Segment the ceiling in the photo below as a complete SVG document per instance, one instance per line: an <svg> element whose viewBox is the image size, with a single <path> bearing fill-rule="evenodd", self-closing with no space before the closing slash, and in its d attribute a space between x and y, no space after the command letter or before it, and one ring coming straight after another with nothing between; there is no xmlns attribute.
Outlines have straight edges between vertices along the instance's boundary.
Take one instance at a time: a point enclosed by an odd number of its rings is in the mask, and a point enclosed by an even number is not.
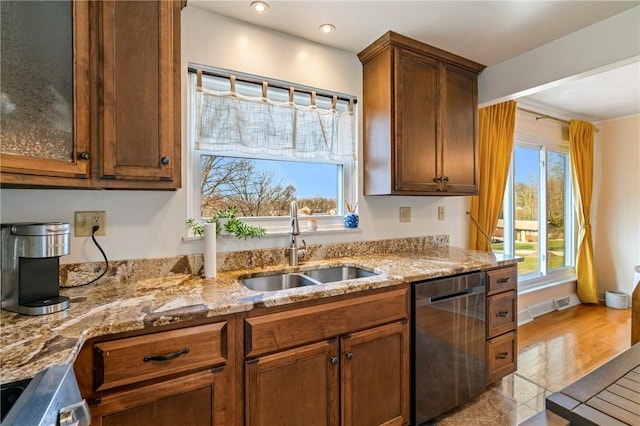
<svg viewBox="0 0 640 426"><path fill-rule="evenodd" d="M640 1L371 1L318 1L312 0L290 1L267 0L269 11L265 14L255 14L250 7L251 1L236 0L232 1L190 0L188 4L221 15L354 53L358 53L385 32L391 30L489 66L494 65L636 6L640 5ZM640 113L640 63L636 62L563 84L517 99L522 102L562 114L597 121ZM323 23L331 23L337 28L332 34L321 34L318 28Z"/></svg>

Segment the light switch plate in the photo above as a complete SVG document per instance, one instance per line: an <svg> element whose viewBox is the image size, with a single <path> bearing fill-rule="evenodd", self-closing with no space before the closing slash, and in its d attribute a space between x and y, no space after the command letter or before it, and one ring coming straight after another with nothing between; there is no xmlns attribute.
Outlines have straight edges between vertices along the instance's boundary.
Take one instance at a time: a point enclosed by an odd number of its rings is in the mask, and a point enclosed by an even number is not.
<svg viewBox="0 0 640 426"><path fill-rule="evenodd" d="M445 207L443 206L438 206L438 220L440 221L444 221L445 219Z"/></svg>
<svg viewBox="0 0 640 426"><path fill-rule="evenodd" d="M411 207L400 207L399 210L399 222L404 223L412 222L411 221Z"/></svg>

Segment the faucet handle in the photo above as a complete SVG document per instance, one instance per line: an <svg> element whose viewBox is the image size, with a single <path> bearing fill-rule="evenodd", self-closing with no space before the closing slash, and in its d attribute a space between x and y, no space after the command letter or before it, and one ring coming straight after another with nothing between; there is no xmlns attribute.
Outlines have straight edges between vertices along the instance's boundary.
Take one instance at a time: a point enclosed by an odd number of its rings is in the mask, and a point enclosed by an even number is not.
<svg viewBox="0 0 640 426"><path fill-rule="evenodd" d="M303 238L302 242L303 244L303 248L298 250L297 254L298 258L302 258L306 255L307 247L305 240Z"/></svg>

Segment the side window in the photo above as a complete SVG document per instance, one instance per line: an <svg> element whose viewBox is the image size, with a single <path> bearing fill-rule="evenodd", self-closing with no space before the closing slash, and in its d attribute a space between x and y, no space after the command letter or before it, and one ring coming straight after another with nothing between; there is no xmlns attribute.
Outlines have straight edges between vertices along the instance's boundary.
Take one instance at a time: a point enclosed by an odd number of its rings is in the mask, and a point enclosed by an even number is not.
<svg viewBox="0 0 640 426"><path fill-rule="evenodd" d="M558 275L566 274L574 265L575 234L574 230L575 218L571 185L570 161L568 152L516 140L509 177L503 203L503 209L492 237L493 252L510 254L523 257L524 261L518 265L519 287L535 286Z"/></svg>

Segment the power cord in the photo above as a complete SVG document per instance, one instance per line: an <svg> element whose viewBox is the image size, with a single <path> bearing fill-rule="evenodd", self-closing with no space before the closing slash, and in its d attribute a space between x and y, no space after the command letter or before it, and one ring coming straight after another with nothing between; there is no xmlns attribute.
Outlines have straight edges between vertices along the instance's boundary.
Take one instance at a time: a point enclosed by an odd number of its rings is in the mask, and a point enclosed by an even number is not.
<svg viewBox="0 0 640 426"><path fill-rule="evenodd" d="M97 225L93 225L91 237L94 243L101 253L104 259L105 263L105 268L103 272L98 276L92 280L86 283L78 285L72 287L79 287L88 285L93 283L97 281L105 275L108 270L109 266L108 260L106 255L104 251L97 241L95 237L95 233L101 228Z"/></svg>

